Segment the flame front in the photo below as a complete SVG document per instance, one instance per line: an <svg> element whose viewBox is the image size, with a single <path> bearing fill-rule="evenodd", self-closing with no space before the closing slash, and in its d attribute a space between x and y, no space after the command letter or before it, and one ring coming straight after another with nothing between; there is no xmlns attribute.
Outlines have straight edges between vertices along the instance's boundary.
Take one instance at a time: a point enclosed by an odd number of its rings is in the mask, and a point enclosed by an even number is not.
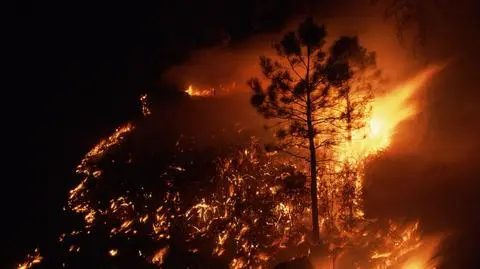
<svg viewBox="0 0 480 269"><path fill-rule="evenodd" d="M418 107L412 97L418 90L425 86L428 81L438 72L443 68L439 66L430 66L402 85L396 88L392 93L374 100L372 107L372 116L369 123L370 131L367 140L366 152L375 152L388 146L398 124L418 113Z"/></svg>

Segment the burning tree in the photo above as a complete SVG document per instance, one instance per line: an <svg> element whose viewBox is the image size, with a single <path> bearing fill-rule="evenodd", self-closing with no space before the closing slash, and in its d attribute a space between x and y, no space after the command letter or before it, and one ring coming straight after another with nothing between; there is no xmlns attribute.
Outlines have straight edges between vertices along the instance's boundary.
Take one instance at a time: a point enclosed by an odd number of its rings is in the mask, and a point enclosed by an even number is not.
<svg viewBox="0 0 480 269"><path fill-rule="evenodd" d="M356 37L340 37L331 47L328 54L324 50L326 27L318 25L310 18L301 23L297 31L287 33L276 47L279 58L275 59L260 57L260 64L264 78L269 84L267 88L262 87L262 80L253 77L248 83L254 92L251 101L253 106L265 117L275 119L276 136L283 142L275 148L307 162L310 173L310 178L313 242L320 242L319 213L331 215L332 206L329 201L330 193L322 193L321 198L326 206L319 212L318 193L318 178L325 174L326 169L322 169L319 176L319 168L326 168L328 163L341 161L334 146L352 139L352 132L364 126L363 122L371 95L371 87L366 87L367 83L353 80L358 78L357 74L375 65L375 55L360 46ZM326 191L325 180L321 180L321 189Z"/></svg>

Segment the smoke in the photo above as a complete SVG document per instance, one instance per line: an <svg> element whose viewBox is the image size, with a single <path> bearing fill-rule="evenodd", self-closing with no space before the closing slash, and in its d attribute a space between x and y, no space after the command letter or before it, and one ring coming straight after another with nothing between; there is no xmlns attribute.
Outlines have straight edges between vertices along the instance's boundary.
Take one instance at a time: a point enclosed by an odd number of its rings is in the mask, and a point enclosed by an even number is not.
<svg viewBox="0 0 480 269"><path fill-rule="evenodd" d="M246 82L249 78L261 75L258 66L258 60L261 55L271 56L275 54L273 45L280 40L283 34L288 31L295 30L298 25L306 16L299 15L294 17L285 23L285 28L279 31L260 35L254 35L244 41L237 43L223 44L212 48L202 49L193 52L187 62L173 67L162 74L162 80L175 84L180 88L185 88L191 84L201 87L217 87L221 85L228 85L235 83L239 90L246 90ZM370 50L377 52L378 65L392 80L398 80L422 66L412 57L410 52L404 49L399 43L392 22L386 22L379 6L373 6L363 3L354 2L342 4L345 7L349 7L349 9L318 11L314 17L318 23L326 25L328 33L326 49L330 42L343 35L358 35L361 43Z"/></svg>
<svg viewBox="0 0 480 269"><path fill-rule="evenodd" d="M430 56L430 61L439 61L446 57L458 57L424 90L422 111L418 117L404 123L397 133L397 141L392 145L392 149L374 163L370 172L377 182L384 181L393 184L384 195L392 194L396 197L402 197L396 204L405 207L403 214L409 215L408 211L422 210L429 215L438 214L436 223L461 222L474 217L467 208L474 197L473 189L478 188L479 183L475 181L479 171L475 165L478 161L477 150L479 146L478 137L480 129L475 120L480 113L476 106L480 96L477 90L478 80L476 76L478 59L477 49L478 39L476 32L470 32L472 20L471 16L461 19L460 16L466 16L463 9L459 9L457 14L453 14L436 27L446 29L443 35L432 35L426 49L435 52L437 58ZM422 136L417 134L419 122L426 124L425 132ZM415 139L417 143L410 144Z"/></svg>
<svg viewBox="0 0 480 269"><path fill-rule="evenodd" d="M478 248L479 230L480 217L475 212L480 212L480 199L478 194L480 171L478 164L480 160L478 154L480 129L476 119L480 116L478 106L480 95L477 89L479 84L477 75L479 58L478 51L480 37L477 31L473 30L478 22L477 16L473 10L477 10L475 1L462 1L462 3L448 3L436 10L430 10L424 16L424 21L431 26L428 33L424 56L431 62L436 62L451 58L457 58L443 72L439 74L419 97L423 102L421 113L416 117L403 123L390 150L371 163L367 172L367 183L366 192L367 212L375 216L392 217L419 218L426 232L452 232L452 238L444 243L440 255L444 261L439 268L476 268L480 262L473 250Z"/></svg>
<svg viewBox="0 0 480 269"><path fill-rule="evenodd" d="M215 122L228 124L237 123L259 135L265 133L262 127L265 123L261 116L256 114L249 101L251 90L246 86L246 81L253 77L260 77L259 57L263 55L271 57L275 55L274 44L280 40L285 32L295 30L300 22L305 18L305 12L300 14L293 14L290 20L284 22L285 27L278 31L253 35L239 42L224 43L218 46L196 50L189 54L189 60L184 63L172 67L161 75L162 80L177 87L181 91L186 90L190 84L197 88L214 88L221 93L223 87L233 87L234 94L208 101L208 105L192 113L183 105L184 114L198 123L200 131ZM391 87L423 67L412 56L410 52L406 50L399 44L394 30L393 23L385 21L380 7L354 1L341 5L350 9L339 9L332 5L325 8L321 5L313 9L317 22L326 25L328 33L325 49L336 39L343 35L354 35L359 36L360 42L368 49L377 53L377 61L379 67L389 79ZM218 110L207 106L218 106Z"/></svg>

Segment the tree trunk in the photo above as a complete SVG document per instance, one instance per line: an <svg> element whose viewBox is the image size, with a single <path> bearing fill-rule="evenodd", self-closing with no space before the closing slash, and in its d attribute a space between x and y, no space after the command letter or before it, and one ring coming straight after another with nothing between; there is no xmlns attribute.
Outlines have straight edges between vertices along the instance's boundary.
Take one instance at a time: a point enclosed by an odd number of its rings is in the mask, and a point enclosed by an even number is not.
<svg viewBox="0 0 480 269"><path fill-rule="evenodd" d="M306 82L307 80L306 95L307 99L306 106L306 110L308 138L309 143L310 165L311 189L311 200L312 222L312 238L314 243L318 244L320 240L319 225L319 212L318 208L317 185L317 168L316 151L314 137L315 139L315 130L313 125L311 93L309 77L310 53L310 48L308 48L307 59Z"/></svg>
<svg viewBox="0 0 480 269"><path fill-rule="evenodd" d="M313 238L315 243L318 243L320 239L319 232L319 216L317 190L317 183L316 152L313 132L314 132L312 124L311 119L306 121L310 122L308 123L309 140L310 162L311 189L312 224Z"/></svg>
<svg viewBox="0 0 480 269"><path fill-rule="evenodd" d="M351 182L351 175L349 159L352 156L347 156L346 169L347 169L346 174L347 187L349 188L347 194L348 200L347 202L348 206L348 224L352 224L353 220L353 204L354 194L348 192L352 191L355 192L354 188L355 182ZM346 112L347 134L347 142L350 148L352 141L352 112L353 110L350 98L350 87L348 87L345 94L346 100ZM353 184L350 187L349 184Z"/></svg>
<svg viewBox="0 0 480 269"><path fill-rule="evenodd" d="M352 110L353 110L350 99L350 88L346 89L347 92L345 93L346 105L346 115L347 131L347 142L350 143L351 143L352 139Z"/></svg>

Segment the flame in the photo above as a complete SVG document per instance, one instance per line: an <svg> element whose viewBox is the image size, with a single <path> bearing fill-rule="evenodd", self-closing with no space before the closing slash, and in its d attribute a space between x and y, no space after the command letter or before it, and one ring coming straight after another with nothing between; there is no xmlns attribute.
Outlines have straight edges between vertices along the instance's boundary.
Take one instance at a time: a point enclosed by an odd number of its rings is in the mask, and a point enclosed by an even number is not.
<svg viewBox="0 0 480 269"><path fill-rule="evenodd" d="M231 84L221 84L211 88L206 88L202 89L194 87L191 83L184 92L193 97L209 97L220 96L228 94L237 89L236 84L236 82L232 82Z"/></svg>
<svg viewBox="0 0 480 269"><path fill-rule="evenodd" d="M416 250L414 254L409 257L406 262L402 265L402 269L435 269L438 265L440 261L440 257L436 257L436 252L440 244L445 237L445 235L441 234L426 238L422 241L422 245Z"/></svg>
<svg viewBox="0 0 480 269"><path fill-rule="evenodd" d="M352 134L352 142L347 142L342 144L338 151L339 159L346 160L350 158L361 160L386 148L390 145L392 137L395 134L396 128L399 124L418 113L418 106L412 98L415 93L427 84L434 75L443 69L443 66L437 65L433 65L424 69L411 79L399 86L389 93L383 96L375 98L371 104L371 114L369 118L366 122L367 124L366 128L359 130L355 130Z"/></svg>
<svg viewBox="0 0 480 269"><path fill-rule="evenodd" d="M118 249L112 249L110 250L109 251L109 255L113 257L117 255L118 253Z"/></svg>
<svg viewBox="0 0 480 269"><path fill-rule="evenodd" d="M369 123L370 131L366 143L368 143L367 152L373 152L388 146L398 124L418 113L418 107L411 99L414 94L428 83L434 75L438 73L443 67L435 65L426 68L413 78L408 81L404 84L398 87L391 93L374 101L372 105L372 115Z"/></svg>
<svg viewBox="0 0 480 269"><path fill-rule="evenodd" d="M189 95L193 97L197 97L214 96L215 94L215 90L214 88L208 89L198 89L193 87L193 85L189 85L186 91L185 89L185 92Z"/></svg>
<svg viewBox="0 0 480 269"><path fill-rule="evenodd" d="M76 169L76 173L84 178L77 186L69 191L69 197L68 204L71 210L77 213L83 214L86 225L88 227L93 224L98 213L92 204L88 202L82 201L82 197L88 192L86 186L88 182L94 179L98 179L102 175L102 171L98 169L95 165L92 165L95 161L100 158L113 147L120 144L124 137L134 129L134 124L128 123L121 126L116 129L113 134L97 143L85 156L77 167Z"/></svg>
<svg viewBox="0 0 480 269"><path fill-rule="evenodd" d="M417 223L402 228L392 221L388 226L389 233L385 234L381 227L374 238L371 232L377 229L368 224L363 232L347 225L345 217L351 216L353 220L358 220L362 221L364 215L361 198L363 184L364 160L388 148L399 124L415 115L419 112L417 103L413 97L420 89L426 85L433 76L445 67L436 65L427 67L412 78L385 95L373 99L370 104L371 112L365 120L365 127L352 131L350 140L346 139L335 148L333 154L336 161L331 168L327 165L326 169L332 169L332 173L323 177L320 192L323 197L329 197L324 206L327 210L326 215L322 220L322 225L333 225L339 232L341 238L340 243L335 243L333 249L338 248L341 252L346 243L360 247L362 242L371 246L374 241L378 240L369 260L370 267L379 269L388 268L394 265L399 265L405 257L422 249L424 243L421 238ZM413 268L419 264L426 263L417 259L404 264L404 268ZM350 212L344 213L341 208L345 206L343 198L350 201ZM324 237L331 237L332 235L324 231ZM359 238L359 234L365 234L365 239Z"/></svg>
<svg viewBox="0 0 480 269"><path fill-rule="evenodd" d="M150 261L154 264L161 265L164 263L166 255L167 255L169 251L169 246L162 248L157 251L156 252L152 258L152 261Z"/></svg>

